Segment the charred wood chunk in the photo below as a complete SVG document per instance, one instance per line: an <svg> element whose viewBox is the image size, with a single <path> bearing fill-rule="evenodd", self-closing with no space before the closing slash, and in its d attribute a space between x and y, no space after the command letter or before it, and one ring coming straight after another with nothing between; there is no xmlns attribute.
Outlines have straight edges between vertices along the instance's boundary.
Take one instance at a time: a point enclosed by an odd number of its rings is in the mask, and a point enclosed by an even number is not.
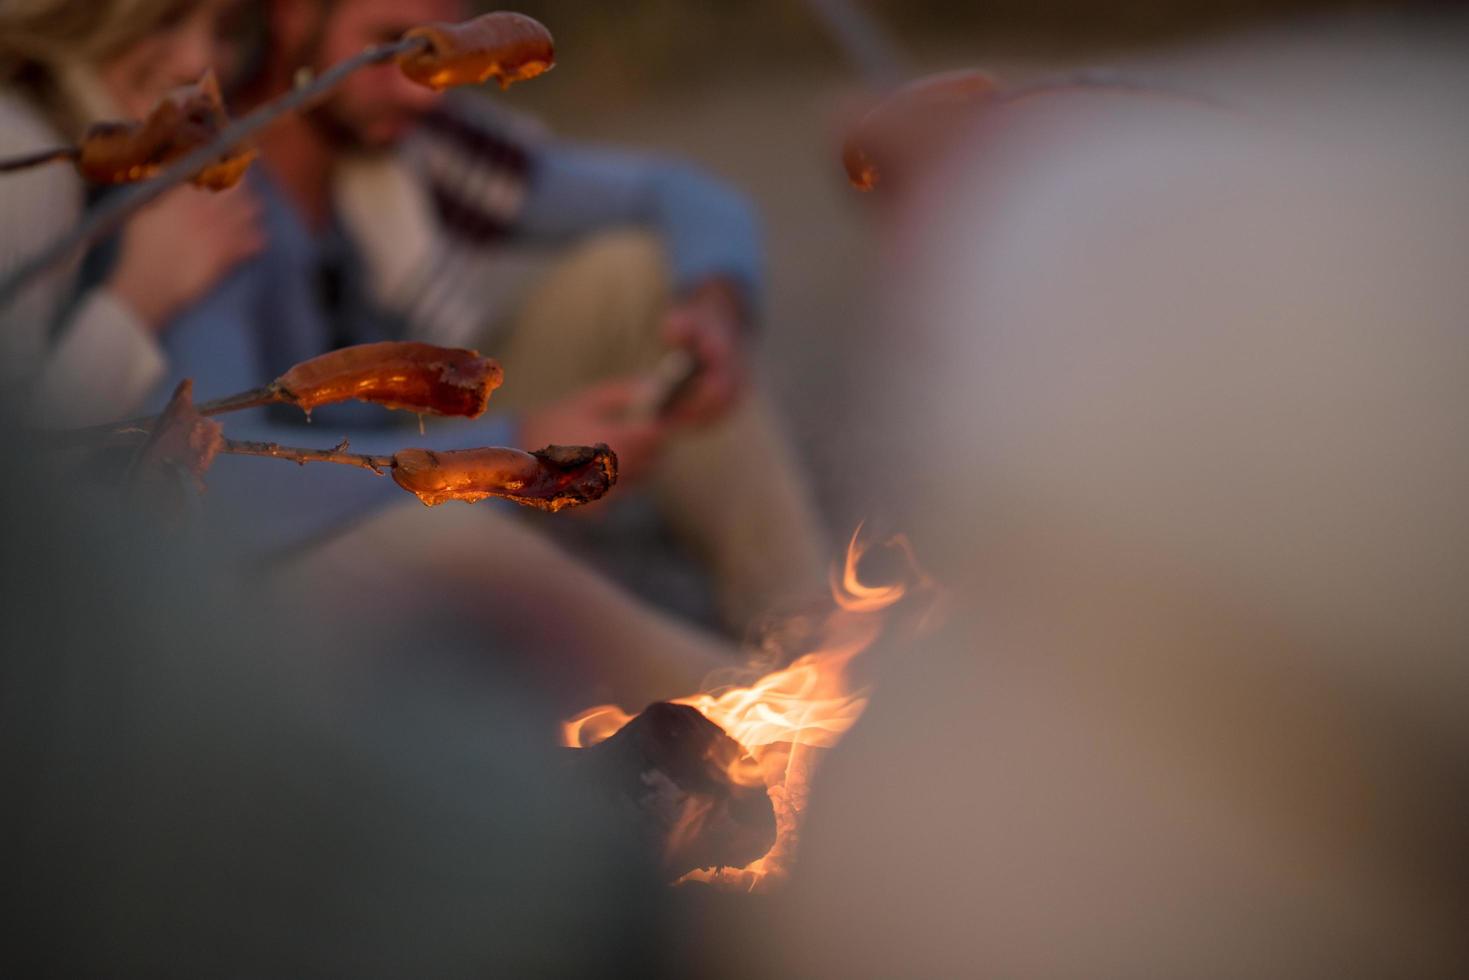
<svg viewBox="0 0 1469 980"><path fill-rule="evenodd" d="M671 880L693 869L746 865L767 853L776 839L775 813L756 766L742 746L691 706L656 702L612 736L590 748L572 751L573 764L604 788L619 815L632 823L635 834L658 851L664 872Z"/></svg>

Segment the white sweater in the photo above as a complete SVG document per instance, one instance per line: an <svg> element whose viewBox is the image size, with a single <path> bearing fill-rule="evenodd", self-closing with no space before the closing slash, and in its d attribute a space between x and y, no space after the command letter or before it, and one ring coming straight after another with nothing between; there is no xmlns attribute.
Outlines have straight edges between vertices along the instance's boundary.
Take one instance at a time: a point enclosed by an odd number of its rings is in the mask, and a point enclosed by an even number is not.
<svg viewBox="0 0 1469 980"><path fill-rule="evenodd" d="M43 276L0 313L0 384L11 393L20 385L34 385L30 399L42 424L51 427L86 425L122 417L134 412L165 371L165 359L150 328L105 288L94 289L72 302L79 259L74 259ZM72 168L60 163L0 176L0 277L5 275L67 231L81 218L85 188ZM27 101L12 93L0 93L0 158L65 144L64 140Z"/></svg>

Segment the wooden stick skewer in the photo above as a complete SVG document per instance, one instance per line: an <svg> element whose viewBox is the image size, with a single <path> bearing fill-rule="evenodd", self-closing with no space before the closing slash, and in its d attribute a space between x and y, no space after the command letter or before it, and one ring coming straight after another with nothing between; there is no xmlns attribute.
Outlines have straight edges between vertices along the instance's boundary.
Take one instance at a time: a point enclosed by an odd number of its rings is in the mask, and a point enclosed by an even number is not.
<svg viewBox="0 0 1469 980"><path fill-rule="evenodd" d="M58 147L0 160L0 173L12 173L66 160L75 160L81 152L77 147Z"/></svg>
<svg viewBox="0 0 1469 980"><path fill-rule="evenodd" d="M227 454L268 457L295 462L301 466L313 461L353 466L369 470L382 476L396 464L392 456L378 456L349 453L349 440L345 439L331 450L306 449L284 446L274 443L225 439L219 452Z"/></svg>
<svg viewBox="0 0 1469 980"><path fill-rule="evenodd" d="M138 210L187 180L279 118L304 106L329 91L354 72L429 45L427 38L415 37L369 48L323 73L315 79L262 106L226 127L215 139L172 164L156 178L129 187L107 199L74 228L20 266L0 283L0 310L12 303L25 287L56 264L113 233Z"/></svg>

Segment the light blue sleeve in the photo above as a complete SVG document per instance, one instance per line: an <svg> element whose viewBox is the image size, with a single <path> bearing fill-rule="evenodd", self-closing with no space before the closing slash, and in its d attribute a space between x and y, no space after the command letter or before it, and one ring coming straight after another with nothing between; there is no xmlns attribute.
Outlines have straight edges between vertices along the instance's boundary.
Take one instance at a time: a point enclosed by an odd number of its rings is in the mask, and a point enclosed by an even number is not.
<svg viewBox="0 0 1469 980"><path fill-rule="evenodd" d="M761 231L754 206L746 196L688 164L657 157L551 141L536 147L531 157L528 196L512 231L528 239L560 242L613 226L643 226L657 233L665 245L675 289L685 291L714 276L727 277L740 287L752 312L761 308L765 288Z"/></svg>
<svg viewBox="0 0 1469 980"><path fill-rule="evenodd" d="M219 546L242 558L267 558L328 537L388 506L423 506L386 476L347 466L328 464L297 465L275 459L221 455L208 474L202 510L206 533ZM196 400L203 401L252 389L268 381L254 334L254 317L262 315L261 292L268 281L261 270L246 267L173 325L164 339L172 375L155 396L163 404L179 380L193 377ZM266 410L254 409L218 417L228 438L269 442L311 448L331 448L348 436L353 452L388 455L410 447L440 450L515 444L518 428L510 417L436 420L422 436L414 423L376 427L329 428L327 424L304 426L272 422Z"/></svg>

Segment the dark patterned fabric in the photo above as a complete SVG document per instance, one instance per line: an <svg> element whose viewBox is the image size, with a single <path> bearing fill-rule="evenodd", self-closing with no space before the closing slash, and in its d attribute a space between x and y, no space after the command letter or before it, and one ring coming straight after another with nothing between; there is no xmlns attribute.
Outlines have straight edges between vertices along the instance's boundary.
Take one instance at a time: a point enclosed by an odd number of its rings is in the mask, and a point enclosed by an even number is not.
<svg viewBox="0 0 1469 980"><path fill-rule="evenodd" d="M521 207L529 177L532 156L528 146L492 115L466 108L462 100L455 100L428 116L416 138L416 152L420 154L427 170L430 197L445 232L469 245L485 246L504 239Z"/></svg>

